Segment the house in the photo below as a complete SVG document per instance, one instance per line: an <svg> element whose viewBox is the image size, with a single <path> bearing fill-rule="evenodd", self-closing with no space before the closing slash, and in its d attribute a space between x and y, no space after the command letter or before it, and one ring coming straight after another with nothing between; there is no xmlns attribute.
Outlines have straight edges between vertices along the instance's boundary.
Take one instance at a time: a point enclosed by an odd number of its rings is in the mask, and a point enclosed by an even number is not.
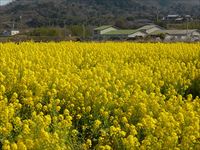
<svg viewBox="0 0 200 150"><path fill-rule="evenodd" d="M179 23L183 23L184 22L184 18L182 17L180 17L174 20L176 21L174 22Z"/></svg>
<svg viewBox="0 0 200 150"><path fill-rule="evenodd" d="M192 21L193 19L191 15L180 15L176 14L174 15L168 15L165 17L163 17L162 21L172 22L177 23L183 23L185 21Z"/></svg>
<svg viewBox="0 0 200 150"><path fill-rule="evenodd" d="M105 26L101 26L94 29L94 31L93 36L96 38L102 37L100 36L108 32L112 31L117 30L117 28L111 25L103 25Z"/></svg>
<svg viewBox="0 0 200 150"><path fill-rule="evenodd" d="M12 36L19 34L21 32L18 30L11 30L10 33L11 37Z"/></svg>
<svg viewBox="0 0 200 150"><path fill-rule="evenodd" d="M148 25L146 25L138 29L132 30L123 29L119 29L110 25L106 26L102 26L94 29L94 38L99 39L126 39L139 37L143 37L143 38L147 36L151 33L157 31L162 30L162 28L156 25L152 24Z"/></svg>
<svg viewBox="0 0 200 150"><path fill-rule="evenodd" d="M142 31L135 30L131 30L119 29L120 30L115 30L108 32L104 33L103 36L104 39L127 39L139 37L145 37L147 34Z"/></svg>
<svg viewBox="0 0 200 150"><path fill-rule="evenodd" d="M200 31L196 29L192 29L194 30L164 30L156 31L150 34L151 36L156 37L164 36L164 40L167 41L195 41L200 40Z"/></svg>
<svg viewBox="0 0 200 150"><path fill-rule="evenodd" d="M107 39L105 40L111 39L111 40L115 39L119 40L134 39L138 37L144 38L148 36L152 37L156 39L160 38L161 39L167 41L195 41L199 40L200 42L200 31L196 29L188 30L167 30L157 25L151 24L138 28L140 29L131 30L123 29L118 29L112 26L104 26L96 28L95 28L94 32L97 38L98 36L100 40L101 39Z"/></svg>
<svg viewBox="0 0 200 150"><path fill-rule="evenodd" d="M181 18L181 16L177 14L173 14L175 15L168 15L162 19L164 20L162 21L168 21L172 22L179 18Z"/></svg>
<svg viewBox="0 0 200 150"><path fill-rule="evenodd" d="M157 25L151 24L150 25L146 25L136 30L141 31L147 34L147 35L156 31L164 30L163 29L163 28Z"/></svg>
<svg viewBox="0 0 200 150"><path fill-rule="evenodd" d="M19 34L21 32L18 30L12 30L14 29L7 31L8 30L3 31L2 35L5 36L13 36Z"/></svg>
<svg viewBox="0 0 200 150"><path fill-rule="evenodd" d="M193 21L193 19L191 15L185 15L184 18L186 21Z"/></svg>

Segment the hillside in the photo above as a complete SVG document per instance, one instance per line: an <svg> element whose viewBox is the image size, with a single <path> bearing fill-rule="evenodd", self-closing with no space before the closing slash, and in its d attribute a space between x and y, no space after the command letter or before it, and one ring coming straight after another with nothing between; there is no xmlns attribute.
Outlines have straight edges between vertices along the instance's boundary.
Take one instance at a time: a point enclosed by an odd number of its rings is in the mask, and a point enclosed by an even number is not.
<svg viewBox="0 0 200 150"><path fill-rule="evenodd" d="M160 17L164 16L163 15L171 13L172 14L176 13L183 14L189 14L195 16L200 16L200 0L189 0L191 1L183 0L55 0L34 0L30 1L24 0L16 0L16 1L6 6L0 8L0 13L1 27L10 27L13 21L14 20L18 26L24 27L28 27L49 26L56 25L63 26L65 21L66 25L77 24L87 24L92 25L109 24L119 22L123 22L125 20L132 21L136 19L141 19L143 18L148 19L155 20L157 11L158 8Z"/></svg>

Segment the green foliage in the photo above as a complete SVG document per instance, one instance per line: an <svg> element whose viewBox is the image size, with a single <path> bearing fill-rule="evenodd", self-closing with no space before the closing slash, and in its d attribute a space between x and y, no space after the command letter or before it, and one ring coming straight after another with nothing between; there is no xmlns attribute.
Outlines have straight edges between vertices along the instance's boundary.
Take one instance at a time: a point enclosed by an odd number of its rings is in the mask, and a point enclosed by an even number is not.
<svg viewBox="0 0 200 150"><path fill-rule="evenodd" d="M92 34L89 28L83 25L71 25L67 27L71 32L72 36L75 36L82 37L82 38L91 36Z"/></svg>
<svg viewBox="0 0 200 150"><path fill-rule="evenodd" d="M28 34L31 36L58 36L59 34L59 33L56 29L52 28L47 28L41 27L43 28L37 28L33 30L33 31Z"/></svg>
<svg viewBox="0 0 200 150"><path fill-rule="evenodd" d="M189 21L188 26L186 22L181 24L170 24L169 23L168 28L184 29L187 29L187 27L190 29L200 29L200 23L196 21L192 22L190 22Z"/></svg>
<svg viewBox="0 0 200 150"><path fill-rule="evenodd" d="M163 40L164 40L165 36L166 35L162 33L158 35L160 36L159 37Z"/></svg>
<svg viewBox="0 0 200 150"><path fill-rule="evenodd" d="M196 78L192 81L191 85L188 89L186 93L186 95L191 94L192 94L194 98L198 96L199 98L200 96L200 77L197 78Z"/></svg>

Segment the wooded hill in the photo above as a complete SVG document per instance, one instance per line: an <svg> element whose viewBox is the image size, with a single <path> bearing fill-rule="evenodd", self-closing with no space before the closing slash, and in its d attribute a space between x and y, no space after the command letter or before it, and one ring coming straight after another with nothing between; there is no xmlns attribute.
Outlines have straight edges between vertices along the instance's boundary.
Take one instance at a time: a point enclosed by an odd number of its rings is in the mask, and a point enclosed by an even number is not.
<svg viewBox="0 0 200 150"><path fill-rule="evenodd" d="M64 24L69 25L85 24L86 25L94 25L122 23L124 21L130 22L139 19L144 19L156 20L156 14L158 13L160 18L165 15L170 14L191 14L194 18L200 16L200 1L198 0L140 0L55 0L16 0L16 1L0 8L0 28L11 27L14 21L16 26L23 28L27 27L54 26L64 26Z"/></svg>

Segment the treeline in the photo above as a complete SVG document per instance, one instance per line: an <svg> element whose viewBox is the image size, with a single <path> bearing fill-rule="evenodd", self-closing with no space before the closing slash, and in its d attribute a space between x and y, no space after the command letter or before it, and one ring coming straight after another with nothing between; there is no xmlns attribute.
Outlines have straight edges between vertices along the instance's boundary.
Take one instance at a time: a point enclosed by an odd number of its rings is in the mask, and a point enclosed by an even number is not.
<svg viewBox="0 0 200 150"><path fill-rule="evenodd" d="M86 25L91 25L114 24L116 23L121 24L119 20L126 20L125 24L134 24L137 22L134 20L139 19L147 18L154 21L158 11L160 17L169 13L188 14L196 17L200 16L200 5L193 5L194 1L199 1L197 0L192 0L188 5L184 5L185 0L175 2L168 0L150 0L152 1L142 0L139 1L135 0L84 0L46 0L31 0L33 1L16 0L16 1L3 8L0 9L0 21L1 19L0 28L2 25L2 28L11 27L13 22L20 25L23 28L31 28L57 26L62 27L66 25L82 25L83 23ZM130 20L131 16L133 19Z"/></svg>
<svg viewBox="0 0 200 150"><path fill-rule="evenodd" d="M73 37L84 38L88 38L92 36L92 28L87 26L88 27L81 25L70 25L68 26L63 27L65 28L53 27L41 27L33 29L26 33L26 35L31 36L41 36L46 37L44 36L49 37Z"/></svg>
<svg viewBox="0 0 200 150"><path fill-rule="evenodd" d="M192 22L187 23L185 22L186 23L176 24L168 24L166 27L170 29L172 28L179 29L199 29L200 31L200 21L194 21Z"/></svg>

